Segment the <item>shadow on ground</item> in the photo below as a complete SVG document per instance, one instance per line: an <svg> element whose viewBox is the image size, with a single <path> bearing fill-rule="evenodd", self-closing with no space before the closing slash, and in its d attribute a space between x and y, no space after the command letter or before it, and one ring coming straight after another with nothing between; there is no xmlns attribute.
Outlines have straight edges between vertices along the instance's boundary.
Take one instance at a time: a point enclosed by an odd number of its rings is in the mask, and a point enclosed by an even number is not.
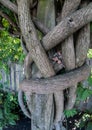
<svg viewBox="0 0 92 130"><path fill-rule="evenodd" d="M9 127L2 129L5 130L30 130L31 128L31 120L27 118L22 118L21 120L17 121L16 125L12 126L7 126Z"/></svg>

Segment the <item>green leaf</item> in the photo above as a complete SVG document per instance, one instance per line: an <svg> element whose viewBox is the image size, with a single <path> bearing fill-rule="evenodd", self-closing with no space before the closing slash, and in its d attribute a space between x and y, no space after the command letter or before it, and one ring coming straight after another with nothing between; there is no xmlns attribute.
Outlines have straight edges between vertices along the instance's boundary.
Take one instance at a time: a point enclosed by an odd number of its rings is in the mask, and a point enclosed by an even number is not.
<svg viewBox="0 0 92 130"><path fill-rule="evenodd" d="M92 58L92 49L89 49L88 54L87 52L87 56L88 58Z"/></svg>
<svg viewBox="0 0 92 130"><path fill-rule="evenodd" d="M0 120L3 119L3 112L1 108L0 111Z"/></svg>
<svg viewBox="0 0 92 130"><path fill-rule="evenodd" d="M91 74L88 78L88 85L91 86L92 86L92 76Z"/></svg>
<svg viewBox="0 0 92 130"><path fill-rule="evenodd" d="M84 91L81 97L81 101L82 99L83 101L87 99L87 97L91 96L90 95L89 91L87 89L85 90Z"/></svg>
<svg viewBox="0 0 92 130"><path fill-rule="evenodd" d="M2 78L2 74L0 72L0 81Z"/></svg>
<svg viewBox="0 0 92 130"><path fill-rule="evenodd" d="M69 110L65 110L64 113L67 118L72 117L77 114L77 113L76 109L73 109Z"/></svg>
<svg viewBox="0 0 92 130"><path fill-rule="evenodd" d="M2 23L5 28L9 28L10 25L8 21L4 18L2 19Z"/></svg>
<svg viewBox="0 0 92 130"><path fill-rule="evenodd" d="M89 122L87 125L87 126L86 130L92 130L92 122Z"/></svg>

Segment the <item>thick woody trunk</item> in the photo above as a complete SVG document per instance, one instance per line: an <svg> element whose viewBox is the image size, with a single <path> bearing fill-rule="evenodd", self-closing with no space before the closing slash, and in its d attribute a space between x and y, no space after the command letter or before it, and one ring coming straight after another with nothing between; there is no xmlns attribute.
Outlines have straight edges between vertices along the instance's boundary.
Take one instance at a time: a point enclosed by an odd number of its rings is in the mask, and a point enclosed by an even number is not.
<svg viewBox="0 0 92 130"><path fill-rule="evenodd" d="M88 77L90 71L88 66L86 65L82 66L84 63L86 59L86 55L89 45L89 25L84 25L87 24L90 20L91 22L92 15L91 17L92 11L92 3L87 7L78 11L76 11L78 7L79 9L80 1L82 0L77 0L72 2L72 0L65 0L62 5L64 6L61 8L60 17L60 23L55 27L56 12L55 11L55 2L57 1L51 0L39 0L37 8L37 17L47 28L47 32L49 33L44 36L44 38L42 33L40 33L40 38L38 37L39 31L38 33L33 23L32 18L30 14L30 5L32 1L28 0L17 0L18 6L18 13L20 26L23 37L26 43L27 48L29 52L25 60L26 76L27 79L32 78L34 78L29 80L24 80L20 85L20 91L23 91L26 96L27 105L29 110L31 114L31 116L25 111L26 115L27 115L32 118L31 119L31 130L53 130L53 125L55 128L55 130L62 130L64 126L61 126L61 119L63 114L64 108L65 106L65 109L70 109L73 107L75 99L76 99L75 93L77 85L81 80L83 80ZM68 73L59 76L55 76L56 73L55 66L54 69L49 59L53 56L54 55L53 50L50 50L60 43L62 42L62 57L65 67L66 72L69 71ZM68 87L69 89L69 97L67 97L69 103L65 104L64 105L64 101L63 90L67 89ZM73 32L77 31L80 27L84 27L78 31L79 35L77 36L76 45L75 44L75 38L73 34ZM37 72L38 71L42 77L38 77ZM31 12L32 14L36 14L35 12ZM53 102L53 97L55 98L54 103ZM45 51L48 51L49 49L50 51L46 53ZM50 30L52 31L48 32L49 30ZM86 36L86 32L87 30L87 34ZM31 68L30 70L30 66L31 64ZM36 73L36 75L33 74ZM85 47L84 45L85 42ZM82 48L83 45L83 50ZM62 64L62 59L61 62ZM81 68L76 68L79 67ZM49 58L48 57L49 54Z"/></svg>
<svg viewBox="0 0 92 130"><path fill-rule="evenodd" d="M53 106L53 94L40 94L42 95L38 94L40 95L36 94L33 94L31 97L32 101L31 99L32 113L31 129L32 130L52 130L53 124L53 118L54 114L53 116L54 111ZM54 1L50 0L45 0L47 1L40 0L38 4L37 15L38 19L43 23L44 23L44 24L47 28L52 29L55 25L55 14ZM35 67L34 65L33 67Z"/></svg>
<svg viewBox="0 0 92 130"><path fill-rule="evenodd" d="M27 51L27 55L24 62L24 69L26 78L20 85L18 96L19 103L22 110L27 117L31 119L31 130L64 130L62 121L63 113L64 109L71 109L73 106L76 98L75 91L76 93L77 84L83 80L87 78L90 72L89 66L86 64L87 52L89 48L90 40L90 23L88 23L92 21L92 1L89 5L89 0L14 0L18 2L17 3L10 0L0 0L0 4L11 10L16 16L18 15L19 20L15 25L13 20L0 8L0 19L4 18L7 19L11 26L14 27L14 30L19 30L18 35L23 37L21 38L26 42L23 45ZM64 96L64 90L67 89L68 91L67 101L65 101ZM63 66L66 72L63 74L61 73ZM25 96L26 105L25 106L24 99L24 94ZM56 75L58 71L62 74ZM55 52L58 48L60 52ZM56 46L60 44L61 48ZM56 22L58 24L55 26ZM9 31L10 35L12 33ZM60 54L59 56L56 54ZM20 23L20 25L17 24ZM62 52L61 50L62 47Z"/></svg>
<svg viewBox="0 0 92 130"><path fill-rule="evenodd" d="M36 64L40 71L43 77L49 77L55 75L55 73L47 57L45 52L42 47L41 44L38 39L37 34L34 27L32 22L31 20L29 8L29 1L20 1L22 0L18 1L18 11L20 24L22 33L27 45L27 47L31 53L28 54L31 54L32 58ZM50 130L52 129L53 121L53 94L45 95L41 94L43 95L32 94L26 93L26 99L30 100L29 99L30 95L31 96L30 103L31 101L30 106L27 100L27 103L30 108L31 106L31 129L34 130L39 130L37 129L44 130ZM54 5L54 1L44 1L45 4L48 8L44 9L45 7L44 5L43 11L46 12L47 12L47 18L45 18L45 24L47 20L48 22L48 9L52 9L50 10L51 14L54 18L54 22L50 22L52 23L50 24L54 23L54 27L55 25L55 14ZM52 5L51 8L48 7L48 6ZM41 1L39 1L39 3L40 4ZM45 12L44 15L46 16ZM38 8L39 6L38 4ZM34 66L33 67L34 69Z"/></svg>

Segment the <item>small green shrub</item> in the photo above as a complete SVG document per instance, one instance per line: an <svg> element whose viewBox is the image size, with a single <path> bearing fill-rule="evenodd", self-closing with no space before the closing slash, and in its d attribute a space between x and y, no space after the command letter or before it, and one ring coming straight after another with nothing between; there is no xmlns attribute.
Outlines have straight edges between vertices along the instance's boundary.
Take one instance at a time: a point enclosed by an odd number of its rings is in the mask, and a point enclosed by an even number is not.
<svg viewBox="0 0 92 130"><path fill-rule="evenodd" d="M70 110L65 110L64 113L67 118L72 117L77 114L77 110L74 108Z"/></svg>
<svg viewBox="0 0 92 130"><path fill-rule="evenodd" d="M16 120L20 119L19 118L18 113L19 115L18 111L15 110L18 110L19 106L18 105L17 94L9 92L5 92L0 89L0 130L2 130L3 127L7 127L9 125L15 125L16 124ZM1 88L3 86L1 85L0 85Z"/></svg>

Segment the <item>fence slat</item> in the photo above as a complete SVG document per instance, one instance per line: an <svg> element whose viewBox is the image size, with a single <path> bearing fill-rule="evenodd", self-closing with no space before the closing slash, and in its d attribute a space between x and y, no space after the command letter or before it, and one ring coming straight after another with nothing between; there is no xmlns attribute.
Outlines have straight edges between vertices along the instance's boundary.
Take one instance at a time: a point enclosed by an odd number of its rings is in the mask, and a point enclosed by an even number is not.
<svg viewBox="0 0 92 130"><path fill-rule="evenodd" d="M25 78L23 70L23 65L15 64L16 63L11 63L9 67L10 69L9 74L7 74L4 70L0 70L0 75L2 75L2 79L0 80L0 84L1 82L3 86L3 90L7 90L7 89L11 91L18 91L19 85L19 83L23 80L24 76Z"/></svg>

